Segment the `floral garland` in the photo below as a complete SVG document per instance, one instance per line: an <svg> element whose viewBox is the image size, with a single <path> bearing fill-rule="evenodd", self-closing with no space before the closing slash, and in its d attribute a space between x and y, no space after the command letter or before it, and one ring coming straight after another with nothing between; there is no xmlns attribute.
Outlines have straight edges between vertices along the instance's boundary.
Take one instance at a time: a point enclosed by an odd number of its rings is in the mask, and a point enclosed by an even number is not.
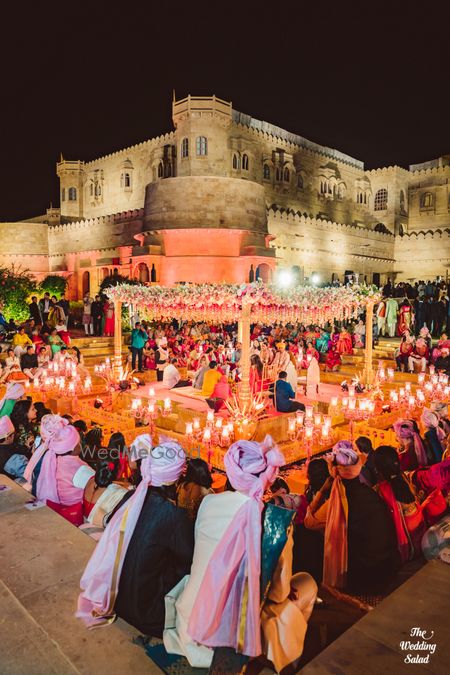
<svg viewBox="0 0 450 675"><path fill-rule="evenodd" d="M360 309L370 302L378 303L382 296L375 286L354 286L321 288L306 286L299 286L289 289L282 289L259 282L238 285L224 284L196 284L171 287L164 287L156 285L138 285L120 284L107 290L111 300L143 307L148 318L162 320L176 318L198 321L237 321L241 316L243 308L249 307L252 321L270 323L277 321L324 325L328 321L345 320L356 317Z"/></svg>

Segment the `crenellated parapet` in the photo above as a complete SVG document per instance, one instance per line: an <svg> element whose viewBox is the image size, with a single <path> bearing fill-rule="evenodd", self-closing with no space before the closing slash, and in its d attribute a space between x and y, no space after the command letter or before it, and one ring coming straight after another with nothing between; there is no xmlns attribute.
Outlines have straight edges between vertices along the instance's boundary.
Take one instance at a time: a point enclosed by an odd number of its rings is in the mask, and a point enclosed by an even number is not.
<svg viewBox="0 0 450 675"><path fill-rule="evenodd" d="M174 142L175 136L175 132L169 132L167 133L128 147L124 149L116 151L98 158L89 162L85 162L84 166L88 170L90 169L99 162L106 161L112 159L121 159L122 157L126 158L130 154L137 152L142 152L149 151L156 147Z"/></svg>

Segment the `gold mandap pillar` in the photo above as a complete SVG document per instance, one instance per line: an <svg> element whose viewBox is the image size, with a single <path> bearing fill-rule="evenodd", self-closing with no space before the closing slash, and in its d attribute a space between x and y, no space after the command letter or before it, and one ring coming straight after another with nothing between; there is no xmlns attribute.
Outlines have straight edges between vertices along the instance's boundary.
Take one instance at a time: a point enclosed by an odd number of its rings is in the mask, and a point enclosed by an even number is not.
<svg viewBox="0 0 450 675"><path fill-rule="evenodd" d="M239 391L240 399L242 403L250 403L251 399L250 378L250 327L251 309L250 305L243 305L241 317L238 323L238 336L241 336L241 342L242 346L241 355L241 381Z"/></svg>
<svg viewBox="0 0 450 675"><path fill-rule="evenodd" d="M373 312L374 306L373 302L368 302L366 306L366 323L365 346L365 356L364 379L364 384L368 387L372 386L374 379L373 365L372 361L373 355Z"/></svg>
<svg viewBox="0 0 450 675"><path fill-rule="evenodd" d="M115 299L114 304L115 319L114 334L114 357L113 362L114 378L116 382L119 382L122 371L122 326L121 315L122 303Z"/></svg>

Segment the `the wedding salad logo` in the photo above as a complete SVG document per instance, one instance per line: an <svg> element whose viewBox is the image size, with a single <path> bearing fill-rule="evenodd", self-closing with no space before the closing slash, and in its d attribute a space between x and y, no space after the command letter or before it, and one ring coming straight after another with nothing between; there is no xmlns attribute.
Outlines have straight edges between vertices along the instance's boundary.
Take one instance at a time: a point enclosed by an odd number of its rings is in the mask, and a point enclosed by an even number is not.
<svg viewBox="0 0 450 675"><path fill-rule="evenodd" d="M434 654L436 650L436 642L432 642L434 635L434 631L428 631L419 627L413 627L410 631L410 640L400 641L400 647L402 652L406 652L404 662L408 664L426 664L430 663L430 656Z"/></svg>

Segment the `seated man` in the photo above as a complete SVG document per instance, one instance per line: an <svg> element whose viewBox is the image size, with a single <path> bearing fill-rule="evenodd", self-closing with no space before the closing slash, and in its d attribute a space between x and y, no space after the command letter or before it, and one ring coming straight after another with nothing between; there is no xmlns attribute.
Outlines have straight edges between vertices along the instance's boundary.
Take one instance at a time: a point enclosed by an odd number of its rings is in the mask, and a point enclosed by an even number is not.
<svg viewBox="0 0 450 675"><path fill-rule="evenodd" d="M30 456L31 454L28 448L14 442L15 429L9 417L5 415L0 418L0 472L13 479L22 478Z"/></svg>
<svg viewBox="0 0 450 675"><path fill-rule="evenodd" d="M18 332L14 334L12 341L12 347L16 356L20 357L26 350L26 346L33 344L30 338L25 332L25 328L21 327Z"/></svg>
<svg viewBox="0 0 450 675"><path fill-rule="evenodd" d="M444 373L450 376L450 350L447 348L441 348L441 355L437 358L435 363L436 371Z"/></svg>
<svg viewBox="0 0 450 675"><path fill-rule="evenodd" d="M196 521L194 556L190 573L167 595L164 644L168 652L184 655L193 667L208 668L211 664L214 647L228 646L249 657L264 655L273 663L277 672L296 661L302 654L307 625L317 594L317 585L309 574L301 573L292 576L292 512L263 504L264 491L272 484L285 460L281 452L273 445L270 436L264 442L238 441L231 446L225 456L225 465L228 479L234 490L203 498ZM281 512L288 516L277 528L278 542L266 535ZM271 563L271 583L260 589L260 576L264 575L268 559Z"/></svg>
<svg viewBox="0 0 450 675"><path fill-rule="evenodd" d="M221 379L222 373L218 372L217 367L217 362L213 360L209 364L209 369L205 373L203 379L203 384L201 392L203 397L210 398L214 390L215 386Z"/></svg>
<svg viewBox="0 0 450 675"><path fill-rule="evenodd" d="M169 389L183 387L188 386L191 384L190 380L182 380L179 372L177 368L178 360L175 358L173 358L163 371L163 385Z"/></svg>
<svg viewBox="0 0 450 675"><path fill-rule="evenodd" d="M427 344L423 338L418 338L412 351L408 359L408 369L410 373L414 373L416 364L419 364L421 368L421 372L425 373L430 354Z"/></svg>
<svg viewBox="0 0 450 675"><path fill-rule="evenodd" d="M275 409L279 412L294 412L298 410L304 411L305 407L302 403L295 400L295 393L291 386L287 381L287 374L285 370L278 373L278 380L269 388L273 388Z"/></svg>
<svg viewBox="0 0 450 675"><path fill-rule="evenodd" d="M37 355L35 352L34 346L29 345L26 350L26 352L21 355L20 359L20 363L22 371L29 379L29 380L33 380L34 378L39 376L38 359Z"/></svg>

